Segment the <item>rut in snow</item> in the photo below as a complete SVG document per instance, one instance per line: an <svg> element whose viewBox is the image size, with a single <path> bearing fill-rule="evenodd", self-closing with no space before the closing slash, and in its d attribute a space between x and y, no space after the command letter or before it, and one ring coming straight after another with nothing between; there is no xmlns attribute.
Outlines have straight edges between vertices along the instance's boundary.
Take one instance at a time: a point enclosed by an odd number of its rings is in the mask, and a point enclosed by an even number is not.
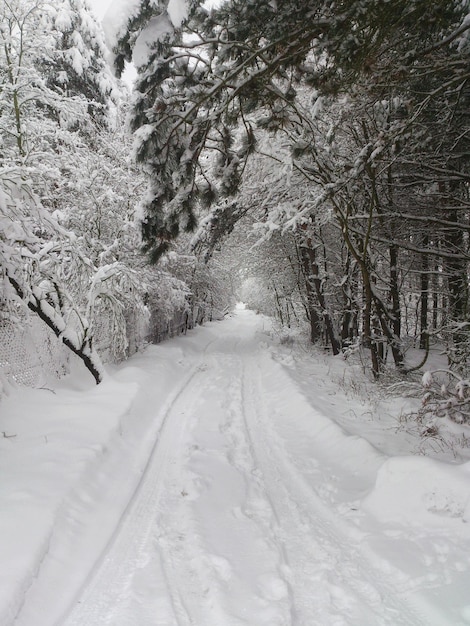
<svg viewBox="0 0 470 626"><path fill-rule="evenodd" d="M374 553L355 517L344 513L354 509L355 492L347 502L352 476L357 489L372 485L384 457L359 437L349 437L308 401L282 365L274 360L260 322L248 310L223 323L201 331L199 343L182 376L163 400L161 387L146 389L147 399L138 409L153 412L154 428L142 474L103 551L96 555L95 563L75 592L75 599L56 621L56 626L354 626L422 626L442 622L430 620L426 607L400 587L397 571ZM326 443L336 437L357 454L339 456ZM28 625L19 614L18 626Z"/></svg>
<svg viewBox="0 0 470 626"><path fill-rule="evenodd" d="M419 624L419 619L388 590L382 573L378 574L354 546L354 534L346 535L334 528L334 517L295 472L270 430L260 373L267 355L256 336L238 337L245 330L237 325L235 335L222 338L209 344L201 362L168 406L144 477L110 545L64 626L106 623L117 625L126 623L192 625L321 626L328 623L361 624ZM280 367L277 373L280 384L288 384Z"/></svg>

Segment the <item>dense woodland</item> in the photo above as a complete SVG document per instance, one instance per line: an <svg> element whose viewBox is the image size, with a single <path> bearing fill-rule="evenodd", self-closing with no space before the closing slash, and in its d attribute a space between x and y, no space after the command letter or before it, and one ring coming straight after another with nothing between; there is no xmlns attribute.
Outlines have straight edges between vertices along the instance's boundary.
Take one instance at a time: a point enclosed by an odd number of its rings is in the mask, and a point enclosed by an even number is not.
<svg viewBox="0 0 470 626"><path fill-rule="evenodd" d="M236 298L290 326L308 327L310 340L336 353L362 351L375 380L392 367L402 378L423 364L430 345L443 345L453 385L437 391L437 408L452 405L457 420L468 421L467 401L470 330L468 307L470 204L470 9L468 0L229 0L209 10L196 0L185 3L143 0L106 29L107 40L84 0L5 0L0 11L0 262L4 285L1 315L21 322L24 312L38 316L82 359L99 382L102 369L93 345L94 325L104 309L113 315L116 359L126 355L126 310L131 306L149 315L171 318L175 311L231 307ZM127 61L136 65L137 78L132 91L119 79ZM408 347L421 348L422 362L409 362Z"/></svg>

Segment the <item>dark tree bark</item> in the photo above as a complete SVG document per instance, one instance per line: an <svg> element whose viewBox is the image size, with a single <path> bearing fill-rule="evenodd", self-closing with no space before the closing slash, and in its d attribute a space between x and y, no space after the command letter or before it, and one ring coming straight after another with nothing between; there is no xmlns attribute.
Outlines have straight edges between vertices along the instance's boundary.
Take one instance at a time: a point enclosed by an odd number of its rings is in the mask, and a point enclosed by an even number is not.
<svg viewBox="0 0 470 626"><path fill-rule="evenodd" d="M303 273L305 278L305 285L307 297L307 314L310 326L310 339L312 343L316 343L321 337L321 322L317 311L316 304L315 292L311 278L311 274L310 257L308 251L304 246L300 246L299 250Z"/></svg>
<svg viewBox="0 0 470 626"><path fill-rule="evenodd" d="M427 254L422 254L421 259L420 288L420 298L421 302L420 311L420 340L419 345L420 349L426 349L428 342L428 338L429 334L428 329L429 290L429 259ZM429 244L429 239L426 234L423 238L423 248L427 248Z"/></svg>
<svg viewBox="0 0 470 626"><path fill-rule="evenodd" d="M399 253L397 245L392 244L389 249L390 261L390 286L391 308L391 325L392 333L391 348L395 364L397 368L403 367L403 354L401 348L401 319L400 296L399 273Z"/></svg>
<svg viewBox="0 0 470 626"><path fill-rule="evenodd" d="M322 313L320 318L315 307L315 320L316 330L312 329L316 336L315 341L320 338L322 330L330 342L334 356L340 353L341 348L341 344L336 334L333 322L327 306L326 299L323 292L320 276L319 268L314 245L311 236L305 236L300 246L303 269L306 285L307 292L312 300L312 305L316 302Z"/></svg>

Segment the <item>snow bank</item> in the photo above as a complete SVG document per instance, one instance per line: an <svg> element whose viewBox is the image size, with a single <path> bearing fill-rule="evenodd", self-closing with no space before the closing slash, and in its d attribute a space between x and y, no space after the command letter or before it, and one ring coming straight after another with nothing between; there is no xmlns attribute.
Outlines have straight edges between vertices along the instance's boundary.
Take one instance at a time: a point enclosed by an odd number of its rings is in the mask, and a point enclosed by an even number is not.
<svg viewBox="0 0 470 626"><path fill-rule="evenodd" d="M54 393L49 390L20 389L15 391L1 403L0 430L3 435L0 439L0 498L2 514L0 518L0 562L9 566L0 568L0 624L10 624L24 600L24 596L53 552L55 531L66 519L74 526L73 514L68 497L90 467L99 467L124 415L128 410L138 388L133 384L121 384L108 378L98 387L84 391L58 390ZM51 558L61 558L56 552Z"/></svg>
<svg viewBox="0 0 470 626"><path fill-rule="evenodd" d="M398 457L387 460L379 470L374 488L363 501L363 508L385 524L400 524L418 527L451 528L453 532L461 533L470 537L470 463L459 465L451 465L424 457Z"/></svg>
<svg viewBox="0 0 470 626"><path fill-rule="evenodd" d="M379 470L374 487L363 500L361 526L368 533L364 540L378 568L392 576L396 582L397 594L410 598L425 620L425 624L440 626L462 626L470 624L470 606L469 601L470 573L470 463L454 465L423 457L395 457L386 461Z"/></svg>

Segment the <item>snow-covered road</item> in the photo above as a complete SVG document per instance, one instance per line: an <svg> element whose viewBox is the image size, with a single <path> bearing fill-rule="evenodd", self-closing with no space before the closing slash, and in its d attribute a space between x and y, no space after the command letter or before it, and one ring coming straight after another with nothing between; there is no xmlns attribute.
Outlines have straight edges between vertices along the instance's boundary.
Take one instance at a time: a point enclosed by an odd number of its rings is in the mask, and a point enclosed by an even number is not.
<svg viewBox="0 0 470 626"><path fill-rule="evenodd" d="M457 595L469 582L469 554L460 556L460 566L452 563L453 547L470 546L467 525L455 536L455 546L440 526L435 532L447 552L438 572L431 555L418 550L427 544L413 540L405 526L389 527L360 505L366 494L372 499L378 473L387 463L387 457L361 437L348 433L325 414L325 403L330 403L332 415L344 410L343 399L319 384L307 397L283 359L275 356L264 328L266 320L242 310L236 316L167 345L168 355L180 360L181 370L166 380L166 389L157 381L135 396L126 414L149 425L141 441L110 452L105 470L112 493L123 471L132 465L127 457L132 449L141 462L123 488L121 509L116 508L114 521L104 522L103 502L74 518L84 526L104 523L102 544L86 540L87 530L76 531L78 549L90 552L75 577L64 579L59 574L73 568L73 563L46 563L28 591L14 623L18 626L226 626L439 626L469 623L468 606L456 606L457 613L439 603L446 581L455 583L450 592ZM133 366L117 371L114 378L128 384L139 379L141 366L153 377L151 356L135 357ZM106 480L95 495L81 483L84 500L106 499ZM43 591L53 581L61 601L53 602L54 595ZM64 559L77 559L73 546L61 550ZM57 541L72 528L64 524ZM434 544L422 528L419 536ZM111 469L121 457L122 469Z"/></svg>

